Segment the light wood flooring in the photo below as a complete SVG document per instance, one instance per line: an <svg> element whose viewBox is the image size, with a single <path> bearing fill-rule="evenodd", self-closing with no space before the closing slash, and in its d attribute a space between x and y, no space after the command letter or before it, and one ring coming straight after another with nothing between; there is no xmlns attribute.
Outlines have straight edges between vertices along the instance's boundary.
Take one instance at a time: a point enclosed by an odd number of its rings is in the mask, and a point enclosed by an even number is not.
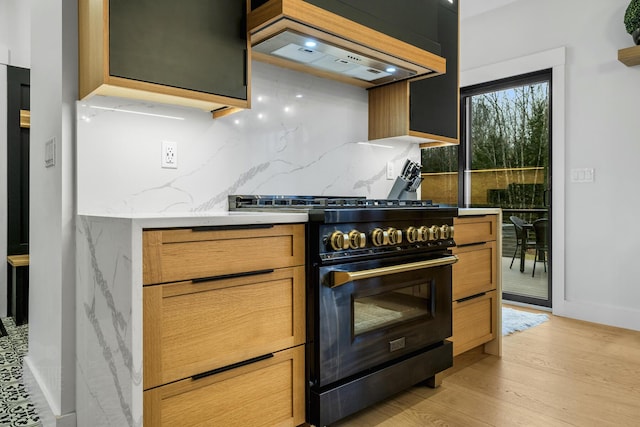
<svg viewBox="0 0 640 427"><path fill-rule="evenodd" d="M386 401L343 420L334 426L365 427L460 426L640 426L640 332L626 330L549 315L550 320L536 327L504 337L502 358L486 355L474 350L457 357L452 368L446 372L442 385L437 389L416 386Z"/></svg>

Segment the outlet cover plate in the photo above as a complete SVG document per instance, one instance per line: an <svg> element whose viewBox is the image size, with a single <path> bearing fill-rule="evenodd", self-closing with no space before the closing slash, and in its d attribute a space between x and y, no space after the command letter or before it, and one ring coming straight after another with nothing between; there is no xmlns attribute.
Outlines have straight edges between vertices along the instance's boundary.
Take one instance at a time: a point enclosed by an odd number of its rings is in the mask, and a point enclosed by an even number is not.
<svg viewBox="0 0 640 427"><path fill-rule="evenodd" d="M161 148L161 167L166 168L177 169L177 160L178 162L177 153L177 143L172 141L162 141Z"/></svg>

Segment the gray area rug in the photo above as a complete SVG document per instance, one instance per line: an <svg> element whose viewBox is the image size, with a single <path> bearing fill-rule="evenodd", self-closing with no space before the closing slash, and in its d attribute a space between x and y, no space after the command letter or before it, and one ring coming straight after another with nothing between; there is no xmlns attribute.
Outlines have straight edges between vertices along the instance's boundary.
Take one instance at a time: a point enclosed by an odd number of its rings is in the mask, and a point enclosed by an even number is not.
<svg viewBox="0 0 640 427"><path fill-rule="evenodd" d="M541 324L549 319L548 315L543 313L534 313L503 307L502 310L502 335L505 336L517 331L521 331Z"/></svg>

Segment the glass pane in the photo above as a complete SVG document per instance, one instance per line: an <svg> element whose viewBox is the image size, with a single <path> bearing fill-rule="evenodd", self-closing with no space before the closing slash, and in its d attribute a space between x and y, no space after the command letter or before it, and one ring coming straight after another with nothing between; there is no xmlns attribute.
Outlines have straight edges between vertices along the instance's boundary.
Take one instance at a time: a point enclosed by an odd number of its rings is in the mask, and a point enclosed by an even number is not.
<svg viewBox="0 0 640 427"><path fill-rule="evenodd" d="M355 298L353 303L354 323L354 335L359 335L377 329L381 329L393 324L402 322L424 316L431 316L431 283L427 283L367 297Z"/></svg>
<svg viewBox="0 0 640 427"><path fill-rule="evenodd" d="M457 206L458 202L458 145L449 146L426 148L421 151L422 159L422 175L424 179L421 185L421 199L428 199L438 204L444 204L453 206Z"/></svg>
<svg viewBox="0 0 640 427"><path fill-rule="evenodd" d="M533 84L477 95L470 98L471 125L470 130L470 143L471 153L467 175L470 191L470 205L475 207L490 206L498 206L504 209L527 210L544 208L544 196L547 183L549 140L549 105L548 98L549 86L547 82Z"/></svg>

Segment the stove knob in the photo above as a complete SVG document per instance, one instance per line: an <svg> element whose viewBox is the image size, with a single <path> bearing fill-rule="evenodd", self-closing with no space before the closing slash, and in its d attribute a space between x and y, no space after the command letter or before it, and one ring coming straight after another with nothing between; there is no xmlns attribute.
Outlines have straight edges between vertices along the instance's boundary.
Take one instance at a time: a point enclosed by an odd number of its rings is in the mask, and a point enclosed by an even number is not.
<svg viewBox="0 0 640 427"><path fill-rule="evenodd" d="M449 227L449 238L452 239L454 238L454 226L452 225L450 226Z"/></svg>
<svg viewBox="0 0 640 427"><path fill-rule="evenodd" d="M380 228L376 228L372 230L371 234L371 238L373 245L377 247L389 244L389 236L388 231L384 230Z"/></svg>
<svg viewBox="0 0 640 427"><path fill-rule="evenodd" d="M365 234L354 229L350 231L348 235L349 241L349 245L351 249L355 249L364 248L366 245L366 236Z"/></svg>
<svg viewBox="0 0 640 427"><path fill-rule="evenodd" d="M388 237L388 244L391 245L399 245L402 241L402 231L392 227L387 228Z"/></svg>
<svg viewBox="0 0 640 427"><path fill-rule="evenodd" d="M334 231L330 237L330 244L333 250L344 250L349 248L349 236L341 231Z"/></svg>
<svg viewBox="0 0 640 427"><path fill-rule="evenodd" d="M427 242L428 240L429 235L429 231L428 227L424 226L421 226L418 230L418 241L421 242Z"/></svg>
<svg viewBox="0 0 640 427"><path fill-rule="evenodd" d="M440 237L440 228L434 225L429 228L429 236L428 240L430 241L434 241L439 239Z"/></svg>
<svg viewBox="0 0 640 427"><path fill-rule="evenodd" d="M419 237L418 229L415 227L411 226L406 229L405 234L408 242L410 243L414 243L418 241L418 235Z"/></svg>
<svg viewBox="0 0 640 427"><path fill-rule="evenodd" d="M443 224L440 228L440 238L443 239L448 239L450 238L449 227L447 224Z"/></svg>

